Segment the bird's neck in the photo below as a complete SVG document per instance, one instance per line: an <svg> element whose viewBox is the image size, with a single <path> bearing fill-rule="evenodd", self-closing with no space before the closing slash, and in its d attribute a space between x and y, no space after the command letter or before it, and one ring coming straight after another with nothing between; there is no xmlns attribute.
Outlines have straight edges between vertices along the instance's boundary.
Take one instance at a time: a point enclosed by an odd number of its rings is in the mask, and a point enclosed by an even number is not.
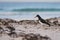
<svg viewBox="0 0 60 40"><path fill-rule="evenodd" d="M40 17L37 18L40 20L42 20L42 18Z"/></svg>

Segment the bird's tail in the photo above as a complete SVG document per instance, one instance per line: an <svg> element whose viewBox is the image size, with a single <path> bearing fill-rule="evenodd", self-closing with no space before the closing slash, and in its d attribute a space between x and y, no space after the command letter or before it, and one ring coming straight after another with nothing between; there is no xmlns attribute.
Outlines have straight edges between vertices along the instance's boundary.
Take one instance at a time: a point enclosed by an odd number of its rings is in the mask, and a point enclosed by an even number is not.
<svg viewBox="0 0 60 40"><path fill-rule="evenodd" d="M47 21L46 23L48 26L49 24L49 28L51 26Z"/></svg>

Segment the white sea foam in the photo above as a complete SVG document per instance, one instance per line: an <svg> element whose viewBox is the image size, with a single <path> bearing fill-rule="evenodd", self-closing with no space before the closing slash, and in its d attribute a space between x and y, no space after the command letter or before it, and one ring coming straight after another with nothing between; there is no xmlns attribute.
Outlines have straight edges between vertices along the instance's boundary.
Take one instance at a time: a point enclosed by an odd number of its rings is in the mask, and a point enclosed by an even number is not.
<svg viewBox="0 0 60 40"><path fill-rule="evenodd" d="M8 18L18 20L36 20L36 18L34 18L38 13L42 18L46 19L46 18L59 17L60 17L60 12L0 12L0 18Z"/></svg>

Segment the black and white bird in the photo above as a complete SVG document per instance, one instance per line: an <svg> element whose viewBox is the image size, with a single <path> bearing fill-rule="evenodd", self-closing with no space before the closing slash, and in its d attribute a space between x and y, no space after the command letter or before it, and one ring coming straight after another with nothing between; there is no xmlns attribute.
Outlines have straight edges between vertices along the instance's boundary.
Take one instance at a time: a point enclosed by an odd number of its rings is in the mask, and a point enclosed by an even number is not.
<svg viewBox="0 0 60 40"><path fill-rule="evenodd" d="M35 16L39 18L37 19L41 22L46 24L50 26L51 25L38 15Z"/></svg>

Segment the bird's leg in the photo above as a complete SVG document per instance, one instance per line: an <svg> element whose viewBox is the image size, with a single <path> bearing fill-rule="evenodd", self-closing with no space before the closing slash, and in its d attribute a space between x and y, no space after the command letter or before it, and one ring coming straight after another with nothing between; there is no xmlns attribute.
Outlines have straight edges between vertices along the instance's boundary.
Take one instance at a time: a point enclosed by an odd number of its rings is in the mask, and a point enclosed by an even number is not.
<svg viewBox="0 0 60 40"><path fill-rule="evenodd" d="M44 24L39 20L39 22L42 26Z"/></svg>

